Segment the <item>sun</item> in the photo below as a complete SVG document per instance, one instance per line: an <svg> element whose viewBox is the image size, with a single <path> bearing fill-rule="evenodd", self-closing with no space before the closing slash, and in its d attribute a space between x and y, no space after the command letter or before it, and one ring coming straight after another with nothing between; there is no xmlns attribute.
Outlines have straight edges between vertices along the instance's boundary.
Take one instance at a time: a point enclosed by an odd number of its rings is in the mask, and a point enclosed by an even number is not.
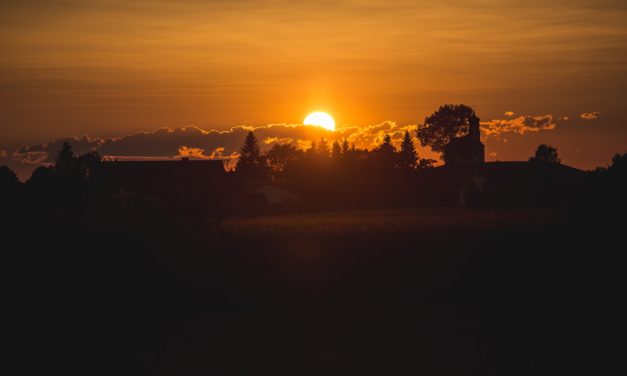
<svg viewBox="0 0 627 376"><path fill-rule="evenodd" d="M312 125L319 126L331 131L335 131L335 122L333 118L327 113L323 112L313 112L306 117L303 124L306 125Z"/></svg>

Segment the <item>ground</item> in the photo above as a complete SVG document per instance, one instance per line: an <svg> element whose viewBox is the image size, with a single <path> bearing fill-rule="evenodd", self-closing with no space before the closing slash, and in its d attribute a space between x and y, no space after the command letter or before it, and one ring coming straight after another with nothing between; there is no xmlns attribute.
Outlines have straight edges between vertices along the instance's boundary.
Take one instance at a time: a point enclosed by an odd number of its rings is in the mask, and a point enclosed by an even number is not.
<svg viewBox="0 0 627 376"><path fill-rule="evenodd" d="M480 210L433 208L411 210L320 213L232 219L219 228L197 224L155 224L121 228L109 227L91 228L66 249L67 254L55 253L53 264L65 269L67 281L37 285L36 290L47 298L47 306L64 308L79 305L81 314L71 320L64 314L57 318L66 325L57 335L76 336L77 343L98 343L82 349L85 360L93 357L113 368L122 364L133 373L162 374L296 374L300 375L463 374L532 374L563 371L565 367L590 358L592 326L600 328L612 321L601 320L598 312L609 312L617 288L615 267L608 263L613 240L608 226L580 219L589 215L564 209Z"/></svg>

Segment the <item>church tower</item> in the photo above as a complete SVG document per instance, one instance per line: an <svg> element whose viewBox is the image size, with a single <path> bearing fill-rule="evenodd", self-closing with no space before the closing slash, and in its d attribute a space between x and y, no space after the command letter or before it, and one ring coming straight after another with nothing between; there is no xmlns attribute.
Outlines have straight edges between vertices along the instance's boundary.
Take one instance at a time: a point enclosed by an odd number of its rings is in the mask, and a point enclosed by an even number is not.
<svg viewBox="0 0 627 376"><path fill-rule="evenodd" d="M484 146L481 142L480 133L480 120L474 113L469 120L469 129L468 134L462 137L454 138L445 148L444 153L444 157L446 165L479 165L485 163Z"/></svg>

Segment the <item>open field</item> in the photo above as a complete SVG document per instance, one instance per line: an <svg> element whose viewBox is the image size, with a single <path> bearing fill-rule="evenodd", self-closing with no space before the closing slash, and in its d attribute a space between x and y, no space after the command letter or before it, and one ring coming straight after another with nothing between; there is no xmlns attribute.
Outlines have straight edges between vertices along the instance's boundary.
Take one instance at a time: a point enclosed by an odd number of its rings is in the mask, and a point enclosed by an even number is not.
<svg viewBox="0 0 627 376"><path fill-rule="evenodd" d="M331 234L364 233L375 232L384 233L406 233L410 232L448 229L479 230L496 230L517 227L541 227L553 225L563 222L565 214L556 209L471 210L456 208L422 208L414 210L333 212L267 216L248 218L235 218L225 223L223 229L225 233L246 235L255 234L305 234L313 236Z"/></svg>
<svg viewBox="0 0 627 376"><path fill-rule="evenodd" d="M94 349L107 352L112 369L128 362L134 373L169 374L182 371L193 374L363 374L535 374L550 370L558 373L567 357L585 355L596 334L572 329L592 319L603 328L600 312L610 316L618 285L618 263L610 261L615 258L618 232L597 220L555 209L503 210L497 211L438 208L415 211L335 212L232 219L216 230L204 225L90 229L57 251L43 250L38 255L48 262L33 270L35 295L40 295L39 304L84 312L80 319L62 313L49 315L41 325L51 331L50 339L61 334L79 343L96 343ZM53 241L64 234L51 230L46 237L30 240L35 244ZM78 353L98 364L101 355L83 347Z"/></svg>

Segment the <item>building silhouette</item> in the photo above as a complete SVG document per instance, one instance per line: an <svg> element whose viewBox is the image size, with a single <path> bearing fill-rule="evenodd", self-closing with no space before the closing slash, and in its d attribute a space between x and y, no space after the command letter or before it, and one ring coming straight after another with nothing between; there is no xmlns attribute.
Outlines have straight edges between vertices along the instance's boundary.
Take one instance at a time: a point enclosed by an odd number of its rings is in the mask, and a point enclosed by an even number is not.
<svg viewBox="0 0 627 376"><path fill-rule="evenodd" d="M454 138L444 147L444 160L446 165L459 166L474 166L481 165L485 162L484 151L484 146L480 139L480 130L479 125L480 119L474 115L470 118L469 125L469 130L467 135L460 137Z"/></svg>

